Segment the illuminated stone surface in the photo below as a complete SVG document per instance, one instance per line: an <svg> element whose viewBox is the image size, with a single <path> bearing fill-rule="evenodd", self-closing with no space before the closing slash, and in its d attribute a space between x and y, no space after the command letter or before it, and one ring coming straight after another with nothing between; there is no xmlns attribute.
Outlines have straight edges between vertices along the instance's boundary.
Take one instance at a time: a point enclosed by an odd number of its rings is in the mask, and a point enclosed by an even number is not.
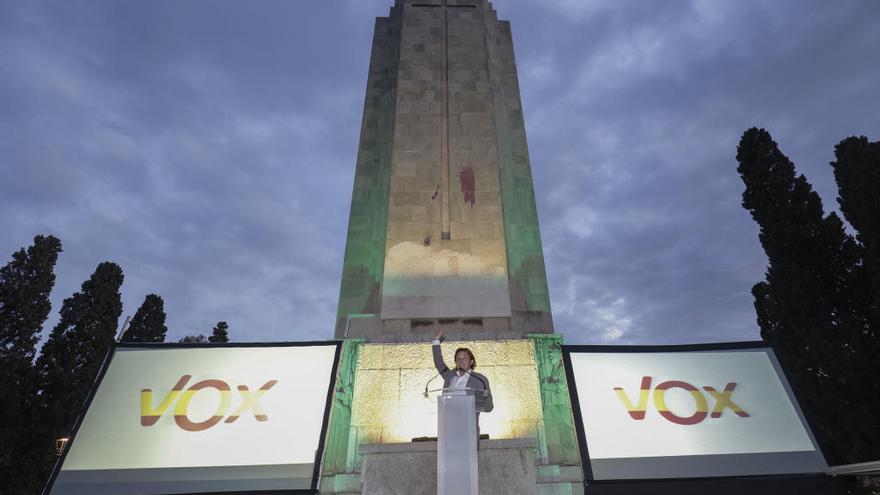
<svg viewBox="0 0 880 495"><path fill-rule="evenodd" d="M484 12L475 8L447 8L403 3L403 28L400 36L397 108L390 182L390 192L381 318L420 318L510 316L510 307L495 130L491 110L491 89L489 85L488 48L484 42Z"/></svg>
<svg viewBox="0 0 880 495"><path fill-rule="evenodd" d="M432 363L430 343L364 344L360 339L351 339L344 346L324 460L321 490L327 493L359 493L363 462L360 446L367 444L401 445L413 438L436 436L436 402L424 398L425 384L437 375ZM560 494L583 493L575 434L561 358L562 337L558 335L534 334L528 340L456 341L444 342L442 349L446 363L451 363L456 347L469 347L475 354L479 371L486 375L492 387L495 405L493 412L481 415L482 431L497 439L538 439L533 457L538 461L537 487L540 494ZM438 377L429 384L430 389L442 387L442 380Z"/></svg>
<svg viewBox="0 0 880 495"><path fill-rule="evenodd" d="M407 442L416 437L436 437L436 402L423 396L426 383L437 374L432 361L430 343L418 344L363 344L357 366L357 379L355 384L351 428L356 430L359 443L384 443ZM452 363L454 350L459 347L471 347L478 362L477 370L488 378L493 392L495 409L490 413L480 415L481 431L489 434L491 438L536 438L538 427L542 419L541 400L532 342L528 340L509 341L444 342L442 349L446 363ZM429 386L433 389L442 387L442 379L438 377Z"/></svg>

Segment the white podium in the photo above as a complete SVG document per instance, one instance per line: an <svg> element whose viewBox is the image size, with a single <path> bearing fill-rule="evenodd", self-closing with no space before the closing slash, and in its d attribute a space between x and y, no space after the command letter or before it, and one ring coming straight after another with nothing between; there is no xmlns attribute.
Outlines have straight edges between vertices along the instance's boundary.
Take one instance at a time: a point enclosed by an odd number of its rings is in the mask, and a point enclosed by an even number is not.
<svg viewBox="0 0 880 495"><path fill-rule="evenodd" d="M449 389L442 390L438 398L437 482L438 495L478 495L478 485L477 430L475 408L475 396L467 393L481 394L484 390L468 389Z"/></svg>

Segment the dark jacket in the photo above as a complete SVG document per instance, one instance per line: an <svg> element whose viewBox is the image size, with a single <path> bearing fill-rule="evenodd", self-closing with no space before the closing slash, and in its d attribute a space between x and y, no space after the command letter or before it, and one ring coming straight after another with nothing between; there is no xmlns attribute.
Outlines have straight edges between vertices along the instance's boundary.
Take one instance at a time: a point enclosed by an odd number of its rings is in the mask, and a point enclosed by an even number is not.
<svg viewBox="0 0 880 495"><path fill-rule="evenodd" d="M490 412L494 407L488 380L484 375L471 371L467 384L467 388L473 389L486 390L486 394L478 392L468 391L468 395L475 395L475 405L477 413L482 412ZM437 370L444 380L444 388L450 387L453 379L457 376L457 372L449 368L443 361L440 345L434 344L432 348L434 363Z"/></svg>

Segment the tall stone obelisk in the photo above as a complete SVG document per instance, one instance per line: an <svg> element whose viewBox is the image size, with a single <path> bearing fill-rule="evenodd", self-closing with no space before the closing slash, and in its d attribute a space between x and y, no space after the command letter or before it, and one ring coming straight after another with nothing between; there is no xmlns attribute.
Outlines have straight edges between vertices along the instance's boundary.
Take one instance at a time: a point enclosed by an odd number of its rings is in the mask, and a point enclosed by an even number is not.
<svg viewBox="0 0 880 495"><path fill-rule="evenodd" d="M437 387L430 337L443 328L449 341L442 347L447 363L458 346L472 349L493 391L495 410L480 417L480 430L491 438L480 452L480 493L576 493L581 484L578 453L561 356L562 336L554 333L510 28L485 0L395 0L389 16L376 19L356 170L335 335L343 344L322 468L321 493L436 493L436 443L410 441L437 436L437 408L427 389Z"/></svg>
<svg viewBox="0 0 880 495"><path fill-rule="evenodd" d="M451 335L465 335L471 338L518 338L530 333L553 333L553 327L521 104L509 22L498 20L490 3L485 0L397 0L388 17L376 19L348 233L335 337L360 337L377 342L421 340L441 326Z"/></svg>

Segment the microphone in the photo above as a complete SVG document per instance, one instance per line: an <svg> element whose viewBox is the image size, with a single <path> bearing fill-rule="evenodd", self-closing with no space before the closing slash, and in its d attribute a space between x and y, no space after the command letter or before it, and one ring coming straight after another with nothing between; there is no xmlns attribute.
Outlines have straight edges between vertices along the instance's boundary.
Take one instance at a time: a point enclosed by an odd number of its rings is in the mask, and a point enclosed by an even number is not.
<svg viewBox="0 0 880 495"><path fill-rule="evenodd" d="M444 370L443 370L439 372L430 379L428 381L425 386L423 397L428 398L428 388L430 383L439 376L442 376L442 373L449 370L449 368L445 366Z"/></svg>

